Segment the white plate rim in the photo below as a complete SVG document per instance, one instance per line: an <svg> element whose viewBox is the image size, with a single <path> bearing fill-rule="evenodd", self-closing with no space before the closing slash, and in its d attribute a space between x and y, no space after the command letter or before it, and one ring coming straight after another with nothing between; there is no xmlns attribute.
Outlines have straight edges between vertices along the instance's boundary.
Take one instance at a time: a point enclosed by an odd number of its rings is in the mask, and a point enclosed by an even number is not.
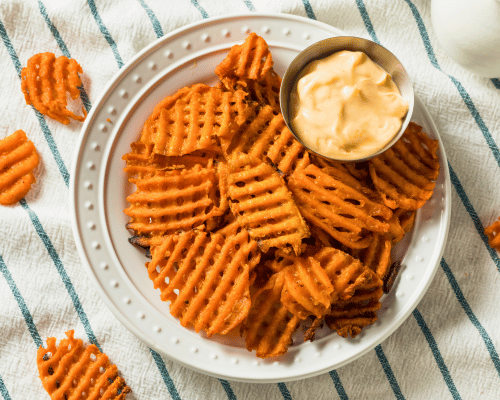
<svg viewBox="0 0 500 400"><path fill-rule="evenodd" d="M181 27L149 45L129 61L121 70L117 72L94 103L94 105L85 122L75 150L71 172L70 189L70 213L73 232L77 249L83 264L88 272L100 296L106 305L123 325L149 346L164 355L189 368L214 377L246 382L263 383L280 382L308 378L345 365L360 357L381 343L397 329L408 317L426 292L435 274L444 250L450 222L451 204L451 183L444 149L440 140L440 157L445 175L446 199L443 211L445 224L444 231L440 231L439 243L440 251L433 254L433 258L427 263L432 266L427 272L424 285L419 287L419 293L413 301L413 306L408 309L377 341L351 357L339 363L333 364L329 367L320 369L307 373L296 373L291 369L288 374L268 379L260 379L246 378L242 376L222 375L186 362L162 350L156 342L143 335L141 331L129 320L110 298L108 291L99 280L94 270L98 266L93 266L88 258L80 232L83 227L78 221L76 177L83 166L79 156L86 139L86 134L94 122L94 115L105 100L115 88L121 77L126 76L129 70L147 54L173 37L186 31L206 25L235 18L248 18L271 17L293 20L312 25L328 30L337 35L342 32L335 28L326 24L294 15L263 13L253 13L249 14L236 14L206 19ZM431 130L439 137L438 131L432 118L420 99L416 95L416 102L431 126ZM93 243L86 243L88 247Z"/></svg>

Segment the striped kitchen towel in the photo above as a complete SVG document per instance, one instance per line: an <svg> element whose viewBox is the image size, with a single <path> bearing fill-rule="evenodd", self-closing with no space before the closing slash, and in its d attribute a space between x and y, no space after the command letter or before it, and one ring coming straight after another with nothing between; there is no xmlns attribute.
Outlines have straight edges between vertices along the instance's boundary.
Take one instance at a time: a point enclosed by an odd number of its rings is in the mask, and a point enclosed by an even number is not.
<svg viewBox="0 0 500 400"><path fill-rule="evenodd" d="M0 208L0 395L5 399L48 399L37 375L35 351L48 336L63 337L64 331L75 327L75 335L95 344L110 356L133 391L131 399L366 399L500 399L500 314L500 260L497 252L489 247L483 231L500 213L500 81L477 77L454 63L438 46L431 24L430 2L425 0L296 0L271 2L260 0L180 0L176 1L146 0L107 1L103 0L0 0L0 108L2 112L0 139L20 128L25 131L38 148L42 160L37 172L38 184L18 205ZM220 15L255 11L288 13L322 21L355 36L370 38L392 50L406 67L414 82L415 90L427 106L438 127L448 156L452 183L452 219L447 247L434 280L423 300L398 330L374 350L348 365L313 378L293 382L261 385L226 381L196 373L172 362L147 347L118 322L100 299L83 268L74 244L68 212L69 171L81 124L61 125L43 116L26 105L20 90L20 71L32 54L47 51L74 58L84 65L82 97L87 111L111 77L142 48L165 34L194 21Z"/></svg>

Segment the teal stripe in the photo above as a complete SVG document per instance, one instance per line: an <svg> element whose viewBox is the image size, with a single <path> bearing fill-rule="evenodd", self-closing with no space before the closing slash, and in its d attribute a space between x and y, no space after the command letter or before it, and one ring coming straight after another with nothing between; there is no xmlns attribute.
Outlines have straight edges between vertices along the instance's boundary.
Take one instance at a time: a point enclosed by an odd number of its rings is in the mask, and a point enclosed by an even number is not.
<svg viewBox="0 0 500 400"><path fill-rule="evenodd" d="M500 79L496 78L494 78L490 80L492 81L492 82L497 89L500 89Z"/></svg>
<svg viewBox="0 0 500 400"><path fill-rule="evenodd" d="M340 399L343 400L349 400L349 399L340 380L340 378L336 370L333 370L329 372L329 374L333 381L338 394Z"/></svg>
<svg viewBox="0 0 500 400"><path fill-rule="evenodd" d="M307 16L311 19L316 20L316 18L314 12L310 3L308 0L302 0Z"/></svg>
<svg viewBox="0 0 500 400"><path fill-rule="evenodd" d="M439 350L436 342L430 330L424 320L417 308L413 312L413 316L414 316L424 335L429 345L431 350L445 381L452 396L456 400L461 399L461 398L456 388L452 378Z"/></svg>
<svg viewBox="0 0 500 400"><path fill-rule="evenodd" d="M53 24L48 16L46 9L43 3L39 0L38 2L40 11L51 32L56 40L61 51L63 55L68 58L72 58L69 51L60 34L56 27ZM82 84L82 86L78 88L80 92L80 96L87 112L90 112L91 106L88 96Z"/></svg>
<svg viewBox="0 0 500 400"><path fill-rule="evenodd" d="M11 398L7 389L5 385L1 376L0 374L0 392L5 400L11 400Z"/></svg>
<svg viewBox="0 0 500 400"><path fill-rule="evenodd" d="M153 28L158 38L161 38L164 34L160 23L153 11L147 5L144 0L138 0L139 2L146 12L153 26Z"/></svg>
<svg viewBox="0 0 500 400"><path fill-rule="evenodd" d="M402 393L398 383L394 375L391 367L382 349L381 344L375 347L376 354L382 366L388 380L394 393L395 397L399 400L404 400L405 398Z"/></svg>
<svg viewBox="0 0 500 400"><path fill-rule="evenodd" d="M442 258L440 264L447 277L450 284L460 304L474 326L475 326L484 342L499 376L500 376L500 358L490 337L475 315L467 301L446 261Z"/></svg>
<svg viewBox="0 0 500 400"><path fill-rule="evenodd" d="M203 18L207 18L209 17L208 13L204 10L204 8L200 6L197 0L191 0L191 3L198 9L201 14Z"/></svg>
<svg viewBox="0 0 500 400"><path fill-rule="evenodd" d="M500 273L500 259L497 252L489 246L488 239L484 232L484 227L480 220L478 215L471 203L451 165L448 163L450 174L451 181L454 186L456 191L464 206L471 218L477 231L497 268Z"/></svg>
<svg viewBox="0 0 500 400"><path fill-rule="evenodd" d="M170 395L173 400L181 400L173 381L170 376L163 360L159 354L154 349L149 348L149 349L158 368L165 384L166 385Z"/></svg>
<svg viewBox="0 0 500 400"><path fill-rule="evenodd" d="M364 23L367 30L371 37L373 41L379 44L381 44L380 43L377 36L372 24L371 20L364 4L363 0L356 0L356 3Z"/></svg>
<svg viewBox="0 0 500 400"><path fill-rule="evenodd" d="M236 396L233 391L231 387L231 386L227 380L221 379L218 378L218 379L226 393L228 400L237 400Z"/></svg>
<svg viewBox="0 0 500 400"><path fill-rule="evenodd" d="M256 11L256 10L251 1L247 0L243 0L243 1L249 10L250 11Z"/></svg>
<svg viewBox="0 0 500 400"><path fill-rule="evenodd" d="M433 66L440 71L446 74L454 84L481 131L485 139L488 146L492 152L497 163L500 167L500 151L487 127L475 106L470 96L461 83L451 75L445 73L439 65L437 60L425 26L418 10L410 0L404 0L410 8L418 26L423 43L430 61Z"/></svg>
<svg viewBox="0 0 500 400"><path fill-rule="evenodd" d="M112 50L117 63L120 69L124 64L118 51L117 45L104 24L99 14L96 6L94 0L87 0L88 5L95 20L102 34L110 46Z"/></svg>
<svg viewBox="0 0 500 400"><path fill-rule="evenodd" d="M42 341L37 330L32 317L23 298L6 265L1 254L0 255L0 269L10 288L13 295L16 300L21 311L30 333L37 347L37 348L43 345Z"/></svg>
<svg viewBox="0 0 500 400"><path fill-rule="evenodd" d="M284 399L285 400L292 400L292 398L289 392L285 383L281 382L282 383L278 383L278 386L282 395Z"/></svg>
<svg viewBox="0 0 500 400"><path fill-rule="evenodd" d="M67 187L69 186L69 174L60 154L56 144L43 116L33 107L32 107L39 121L42 131L55 160L61 174ZM2 38L6 48L13 62L15 68L20 79L22 69L20 61L12 44L4 26L0 19L0 35Z"/></svg>
<svg viewBox="0 0 500 400"><path fill-rule="evenodd" d="M61 260L50 239L46 233L37 215L29 207L25 200L23 198L20 203L23 208L28 214L33 225L36 231L46 248L71 298L78 315L83 325L90 342L98 347L101 352L102 351L98 342L93 332L78 296Z"/></svg>

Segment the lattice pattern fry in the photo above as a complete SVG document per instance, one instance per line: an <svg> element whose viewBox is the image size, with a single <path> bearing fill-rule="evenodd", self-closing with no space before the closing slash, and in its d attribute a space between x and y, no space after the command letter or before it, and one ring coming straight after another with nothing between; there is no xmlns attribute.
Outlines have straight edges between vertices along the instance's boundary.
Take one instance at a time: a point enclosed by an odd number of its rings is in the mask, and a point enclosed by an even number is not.
<svg viewBox="0 0 500 400"><path fill-rule="evenodd" d="M106 354L100 352L98 348L92 344L85 348L81 339L74 339L74 330L69 330L66 334L67 338L61 340L60 344L56 347L56 338L52 337L47 339L47 348L40 347L37 352L37 361L40 378L45 389L50 396L52 400L74 400L78 399L125 400L126 394L132 391L118 374L116 365L111 364Z"/></svg>
<svg viewBox="0 0 500 400"><path fill-rule="evenodd" d="M197 164L192 169L167 171L163 174L136 180L137 190L126 199L131 205L123 211L131 218L127 226L134 231L136 235L148 238L160 235L173 233L179 230L188 230L205 224L206 229L211 230L216 226L215 218L222 216L227 209L227 201L217 196L218 183L215 166L211 163L204 168Z"/></svg>
<svg viewBox="0 0 500 400"><path fill-rule="evenodd" d="M84 121L86 114L85 108L81 107L85 116L79 116L75 114L67 109L67 92L73 100L77 99L80 95L78 87L82 85L81 80L78 74L82 73L82 69L76 60L61 56L56 58L53 53L48 52L36 54L29 59L26 67L21 70L21 86L27 104L31 105L41 113L50 117L66 125L70 123L70 118L79 121Z"/></svg>
<svg viewBox="0 0 500 400"><path fill-rule="evenodd" d="M225 334L244 320L250 308L249 275L251 269L258 263L260 256L255 242L251 240L245 230L241 229L236 235L226 238L218 234L191 231L165 237L162 244L151 248L152 260L147 265L149 275L155 287L160 289L162 301L170 301L170 313L180 319L182 326L192 326L198 333L202 328L210 336L216 333Z"/></svg>
<svg viewBox="0 0 500 400"><path fill-rule="evenodd" d="M230 161L229 166L228 190L231 210L239 224L249 231L250 236L257 241L261 250L266 253L271 247L281 248L289 246L299 255L302 238L309 236L308 228L301 216L283 180L271 166L246 154L239 154Z"/></svg>
<svg viewBox="0 0 500 400"><path fill-rule="evenodd" d="M439 164L437 152L439 145L437 140L432 140L423 132L421 127L414 123L410 123L402 137L393 147L369 161L369 169L373 184L382 197L385 204L392 209L401 208L409 210L416 210L423 206L432 195L439 172Z"/></svg>
<svg viewBox="0 0 500 400"><path fill-rule="evenodd" d="M353 249L365 248L370 244L372 239L368 232L388 233L390 226L384 219L389 219L392 215L391 210L381 204L374 201L369 198L353 185L351 186L325 172L335 170L331 167L323 170L312 164L305 168L294 172L288 181L288 187L292 193L301 213L308 222L322 229L342 244Z"/></svg>
<svg viewBox="0 0 500 400"><path fill-rule="evenodd" d="M251 298L251 308L243 326L243 335L245 339L246 346L249 351L256 350L257 357L264 358L278 356L284 354L292 343L292 336L298 326L300 319L289 312L287 308L280 301L282 291L284 284L284 273L279 273L273 275L264 288L257 291Z"/></svg>
<svg viewBox="0 0 500 400"><path fill-rule="evenodd" d="M36 182L33 171L37 166L39 162L39 157L33 142L28 139L24 131L18 130L11 135L1 140L0 141L0 204L5 205L10 205L15 203L24 197L30 189L32 184Z"/></svg>

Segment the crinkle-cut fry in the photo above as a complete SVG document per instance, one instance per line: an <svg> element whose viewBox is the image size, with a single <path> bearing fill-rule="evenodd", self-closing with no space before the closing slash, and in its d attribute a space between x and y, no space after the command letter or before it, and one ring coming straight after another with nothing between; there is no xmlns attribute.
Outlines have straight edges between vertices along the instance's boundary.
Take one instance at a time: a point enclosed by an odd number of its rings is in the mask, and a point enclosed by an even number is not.
<svg viewBox="0 0 500 400"><path fill-rule="evenodd" d="M223 146L227 159L233 155L241 152L246 153L261 160L269 159L279 170L285 174L289 174L296 169L304 168L310 163L309 158L309 154L305 148L295 139L289 129L287 128L281 113L276 113L271 106L266 106L261 108L255 118L248 124L242 125L239 130L234 136L232 141L229 146Z"/></svg>
<svg viewBox="0 0 500 400"><path fill-rule="evenodd" d="M372 239L368 232L385 233L389 231L389 224L383 219L389 219L392 215L392 211L382 204L371 200L358 189L337 179L314 165L311 164L305 168L294 172L288 180L288 186L301 213L310 224L322 229L335 239L347 247L356 249L368 247Z"/></svg>
<svg viewBox="0 0 500 400"><path fill-rule="evenodd" d="M282 291L281 300L282 304L294 315L303 320L312 314L318 318L322 317L329 309L331 302L331 294L333 291L333 287L329 277L326 272L321 266L318 260L311 257L306 258L296 257L293 264L284 269L284 286Z"/></svg>
<svg viewBox="0 0 500 400"><path fill-rule="evenodd" d="M499 220L494 222L484 230L485 235L489 238L489 245L493 248L499 251L500 251L500 235L497 234L500 232L500 218L499 216Z"/></svg>
<svg viewBox="0 0 500 400"><path fill-rule="evenodd" d="M284 273L279 273L272 275L265 287L254 293L251 300L251 308L243 326L243 335L245 339L246 346L249 351L256 350L256 356L262 358L273 357L285 354L292 343L292 336L298 327L300 319L289 312L287 308L280 301L282 291L284 284Z"/></svg>
<svg viewBox="0 0 500 400"><path fill-rule="evenodd" d="M416 210L423 206L432 195L439 172L439 164L437 150L439 145L437 140L430 139L422 132L421 127L411 122L402 137L388 150L369 161L369 169L371 178L376 189L380 194L385 204L392 209L401 208L409 210Z"/></svg>
<svg viewBox="0 0 500 400"><path fill-rule="evenodd" d="M392 243L391 238L385 235L375 234L373 238L373 242L366 248L359 251L359 254L355 255L364 265L374 271L381 280L385 280L391 265L391 257Z"/></svg>
<svg viewBox="0 0 500 400"><path fill-rule="evenodd" d="M382 282L375 272L364 265L358 260L338 249L330 248L325 247L318 251L313 257L320 262L321 267L325 270L330 279L334 289L331 295L332 303L341 300L346 300L353 296L356 290L364 288L374 284L382 286Z"/></svg>
<svg viewBox="0 0 500 400"><path fill-rule="evenodd" d="M239 125L244 123L250 111L248 105L244 99L247 94L241 91L230 92L206 85L198 84L188 88L184 88L160 103L163 107L155 109L144 125L140 141L146 144L153 144L153 153L168 156L179 156L208 148L216 143L217 136L230 138Z"/></svg>
<svg viewBox="0 0 500 400"><path fill-rule="evenodd" d="M131 205L123 211L132 219L126 226L130 229L134 230L135 234L146 238L164 234L170 234L180 230L187 230L205 225L208 230L214 229L217 225L213 220L223 215L227 209L227 200L220 199L217 194L218 188L216 170L211 162L204 168L197 164L193 169L167 171L163 174L136 180L137 190L126 199Z"/></svg>
<svg viewBox="0 0 500 400"><path fill-rule="evenodd" d="M289 246L294 249L295 253L299 254L302 239L309 236L309 230L280 175L268 164L246 154L238 154L229 161L229 175L228 179L230 204L231 210L239 224L247 230L252 238L256 240L261 250L266 253L271 247L281 248Z"/></svg>
<svg viewBox="0 0 500 400"><path fill-rule="evenodd" d="M86 110L82 107L84 116L79 116L75 114L67 109L67 92L73 100L77 99L80 94L78 87L81 86L81 80L78 74L82 73L82 69L76 60L62 56L56 57L52 52L34 54L28 61L27 66L21 70L21 86L27 104L31 105L41 113L50 117L66 125L70 123L70 118L82 122L86 116Z"/></svg>
<svg viewBox="0 0 500 400"><path fill-rule="evenodd" d="M82 340L74 338L74 330L69 330L66 334L67 338L61 340L60 344L56 347L56 338L52 337L47 339L47 348L40 347L37 352L37 362L40 378L45 389L50 396L52 400L71 400L82 399L123 400L131 390L122 378L118 376L117 367L109 362L108 357L92 344L84 348Z"/></svg>
<svg viewBox="0 0 500 400"><path fill-rule="evenodd" d="M250 239L246 230L242 229L238 234L225 238L218 234L192 231L164 237L162 245L151 247L152 261L146 264L150 278L154 283L154 288L160 288L162 301L171 301L170 308L171 314L179 319L183 326L192 326L198 333L202 328L210 336L216 333L225 334L244 320L250 307L249 272L258 262L260 257L256 243Z"/></svg>
<svg viewBox="0 0 500 400"><path fill-rule="evenodd" d="M230 50L226 58L215 68L215 73L226 86L230 90L234 86L234 82L240 79L249 79L256 80L261 78L273 67L273 60L267 44L265 40L252 31L247 37L245 41L242 45L234 45ZM232 82L227 84L225 82Z"/></svg>
<svg viewBox="0 0 500 400"><path fill-rule="evenodd" d="M24 131L18 130L0 141L0 205L9 205L14 204L25 196L30 189L32 184L36 182L33 171L37 166L39 162L39 157L33 142L28 139Z"/></svg>
<svg viewBox="0 0 500 400"><path fill-rule="evenodd" d="M221 149L216 146L212 146L203 150L199 150L184 156L173 156L169 157L153 153L153 144L145 144L139 141L131 144L131 151L123 156L122 159L127 162L124 170L127 174L131 183L135 183L138 178L150 177L158 174L160 175L165 171L176 169L190 169L199 164L205 168L211 160L217 160L222 159Z"/></svg>
<svg viewBox="0 0 500 400"><path fill-rule="evenodd" d="M357 336L361 331L363 327L373 324L377 319L376 311L381 307L380 299L383 293L381 280L375 280L361 288L357 290L353 296L346 300L340 300L332 305L327 315L325 315L324 319L328 327L333 330L336 330L339 335L345 338L349 335L353 338Z"/></svg>

